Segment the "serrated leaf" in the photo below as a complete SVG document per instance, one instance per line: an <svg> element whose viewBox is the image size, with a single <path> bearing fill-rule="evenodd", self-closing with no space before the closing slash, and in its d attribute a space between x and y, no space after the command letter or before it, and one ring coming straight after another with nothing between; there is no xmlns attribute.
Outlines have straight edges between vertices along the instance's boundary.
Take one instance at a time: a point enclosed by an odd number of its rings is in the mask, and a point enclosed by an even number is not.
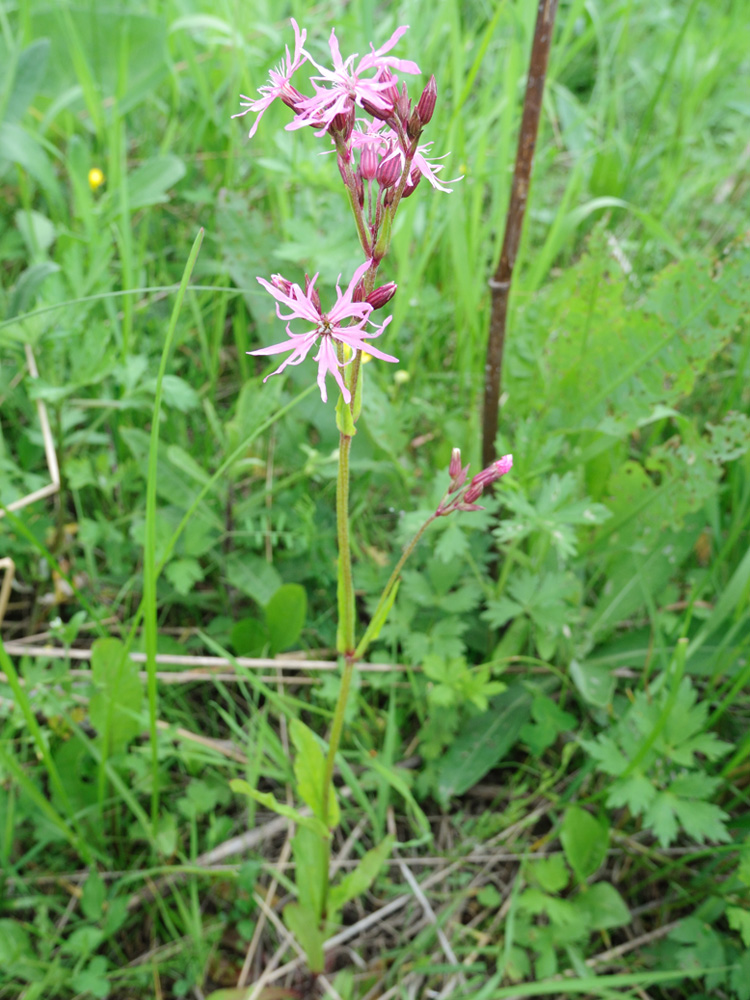
<svg viewBox="0 0 750 1000"><path fill-rule="evenodd" d="M298 825L309 829L324 837L329 837L329 832L325 826L317 817L305 815L298 810L279 801L270 793L257 792L245 779L231 779L230 788L235 792L246 795L266 808L294 822Z"/></svg>
<svg viewBox="0 0 750 1000"><path fill-rule="evenodd" d="M535 859L528 862L525 869L528 878L547 893L557 893L566 887L569 881L570 875L562 855L556 854L546 858Z"/></svg>
<svg viewBox="0 0 750 1000"><path fill-rule="evenodd" d="M92 679L98 690L89 701L89 716L92 724L98 731L100 740L106 745L108 754L119 753L142 730L139 715L143 699L143 685L139 675L139 666L130 659L122 642L113 638L102 638L95 641L92 648Z"/></svg>

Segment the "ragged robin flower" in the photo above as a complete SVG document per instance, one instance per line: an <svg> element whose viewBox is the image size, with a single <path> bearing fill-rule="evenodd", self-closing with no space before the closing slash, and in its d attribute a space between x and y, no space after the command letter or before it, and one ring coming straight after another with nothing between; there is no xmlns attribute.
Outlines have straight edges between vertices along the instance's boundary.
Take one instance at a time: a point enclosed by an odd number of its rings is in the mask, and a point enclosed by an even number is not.
<svg viewBox="0 0 750 1000"><path fill-rule="evenodd" d="M288 340L246 353L254 355L273 355L287 351L292 352L272 374L278 374L288 365L301 363L318 340L318 352L313 358L318 364L317 380L323 401L327 401L325 378L330 371L338 385L347 404L352 401L341 371L355 356L345 359L344 348L348 346L353 351L362 351L378 359L396 363L398 359L373 347L369 340L381 335L391 318L387 318L379 326L369 319L374 307L368 301L354 301L353 297L356 287L370 266L370 261L366 261L355 272L347 289L342 293L337 283L337 302L327 313L323 312L315 285L318 275L306 282L306 289L275 274L271 283L258 276L257 281L277 300L276 312L278 317L287 323ZM293 332L289 324L295 320L302 321L313 328L299 333ZM290 311L283 314L281 306L287 307ZM367 330L368 325L374 327L372 331Z"/></svg>

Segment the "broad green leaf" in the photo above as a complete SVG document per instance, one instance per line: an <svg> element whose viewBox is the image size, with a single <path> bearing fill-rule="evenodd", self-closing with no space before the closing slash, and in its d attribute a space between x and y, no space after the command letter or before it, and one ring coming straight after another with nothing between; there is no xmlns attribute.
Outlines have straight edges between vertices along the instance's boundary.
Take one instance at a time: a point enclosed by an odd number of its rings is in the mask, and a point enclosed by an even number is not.
<svg viewBox="0 0 750 1000"><path fill-rule="evenodd" d="M135 169L128 179L128 198L131 211L167 201L169 190L182 179L186 171L184 161L172 154L151 158Z"/></svg>
<svg viewBox="0 0 750 1000"><path fill-rule="evenodd" d="M293 821L298 825L316 832L319 836L328 837L330 833L317 817L302 814L299 810L280 802L270 793L263 793L256 790L245 779L231 779L229 788L238 793L247 795L266 808Z"/></svg>
<svg viewBox="0 0 750 1000"><path fill-rule="evenodd" d="M278 570L259 556L249 556L234 554L227 559L227 578L230 584L248 596L252 598L261 606L265 606L282 583Z"/></svg>
<svg viewBox="0 0 750 1000"><path fill-rule="evenodd" d="M261 656L269 642L269 635L265 624L256 618L249 617L240 620L233 625L230 635L230 643L236 655L241 656Z"/></svg>
<svg viewBox="0 0 750 1000"><path fill-rule="evenodd" d="M271 644L271 650L274 655L293 646L297 641L305 622L307 611L307 596L304 587L298 584L283 584L272 596L265 608L265 617Z"/></svg>
<svg viewBox="0 0 750 1000"><path fill-rule="evenodd" d="M605 859L609 843L609 832L597 819L584 809L576 806L570 806L565 811L560 838L568 862L580 881L584 881L598 869Z"/></svg>
<svg viewBox="0 0 750 1000"><path fill-rule="evenodd" d="M387 859L390 855L396 838L388 834L381 843L367 852L354 870L349 873L335 886L330 890L329 899L329 909L331 914L338 913L347 902L358 897L370 887Z"/></svg>
<svg viewBox="0 0 750 1000"><path fill-rule="evenodd" d="M515 684L493 699L491 709L468 720L464 730L436 766L437 779L436 790L437 799L446 807L453 796L462 794L483 778L511 749L530 713L531 697L521 685Z"/></svg>
<svg viewBox="0 0 750 1000"><path fill-rule="evenodd" d="M42 188L49 199L58 207L62 204L60 187L46 152L35 136L19 125L3 121L0 125L0 166L4 160L16 163L28 173Z"/></svg>
<svg viewBox="0 0 750 1000"><path fill-rule="evenodd" d="M590 931L604 930L628 925L631 921L631 916L628 908L618 891L609 882L599 882L581 891L573 900L573 904L583 915Z"/></svg>
<svg viewBox="0 0 750 1000"><path fill-rule="evenodd" d="M297 718L290 722L289 731L296 750L294 768L298 794L303 801L312 809L314 815L330 829L335 829L339 822L339 809L336 797L335 788L331 787L328 805L328 815L324 815L323 798L323 787L326 765L326 759L320 746L311 730Z"/></svg>
<svg viewBox="0 0 750 1000"><path fill-rule="evenodd" d="M21 274L11 293L8 305L7 318L12 318L30 310L43 283L51 275L57 273L60 269L58 265L51 261L41 261L32 265Z"/></svg>
<svg viewBox="0 0 750 1000"><path fill-rule="evenodd" d="M571 660L569 671L578 691L587 703L596 707L605 708L609 705L614 694L615 680L610 670L604 667L589 663L585 661L581 663L576 660Z"/></svg>
<svg viewBox="0 0 750 1000"><path fill-rule="evenodd" d="M14 222L22 236L30 254L38 255L40 251L43 253L48 250L56 238L56 227L47 216L34 210L19 210L14 215Z"/></svg>
<svg viewBox="0 0 750 1000"><path fill-rule="evenodd" d="M92 725L97 729L100 739L108 748L108 754L119 753L141 731L142 725L139 715L143 699L143 684L139 676L139 666L129 658L122 641L112 638L96 639L92 649L92 679L98 690L89 702L89 713Z"/></svg>
<svg viewBox="0 0 750 1000"><path fill-rule="evenodd" d="M0 109L0 119L9 122L19 122L39 90L45 74L50 48L49 38L38 38L20 53L11 87L4 109Z"/></svg>
<svg viewBox="0 0 750 1000"><path fill-rule="evenodd" d="M299 904L291 903L284 907L283 918L285 923L289 930L294 936L306 955L310 971L315 974L324 971L324 957L323 946L325 939L312 912Z"/></svg>

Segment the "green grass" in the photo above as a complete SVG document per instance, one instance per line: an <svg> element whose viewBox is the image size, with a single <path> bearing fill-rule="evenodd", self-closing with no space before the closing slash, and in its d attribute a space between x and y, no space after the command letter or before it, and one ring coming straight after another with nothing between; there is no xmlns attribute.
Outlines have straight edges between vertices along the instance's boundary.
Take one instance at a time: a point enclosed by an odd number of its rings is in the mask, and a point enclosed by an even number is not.
<svg viewBox="0 0 750 1000"><path fill-rule="evenodd" d="M285 723L299 716L323 736L337 697L337 675L308 670L292 685L235 658L285 650L269 631L268 604L283 583L305 588L307 618L286 645L325 660L335 645L335 422L304 364L262 385L270 366L244 353L279 336L278 323L255 276L319 274L327 293L359 257L337 171L310 131L285 132L288 109L272 106L249 143L250 117L233 121L241 92L252 96L291 39L290 15L308 29L308 45L323 59L333 25L345 55L411 25L396 52L437 77L439 100L429 131L455 190L443 195L424 184L402 207L383 278L399 282L383 347L400 357L399 366L367 364L365 410L352 450L355 579L362 621L406 542L444 490L452 446L477 468L490 276L500 251L536 5L525 3L227 3L62 4L0 1L0 503L7 504L47 482L35 400L46 402L61 468L61 494L0 518L0 555L14 558L18 583L2 632L5 643L40 632L64 648L96 645L91 675L85 661L0 654L0 998L204 996L236 985L257 922L266 922L248 982L256 980L281 938L256 901L278 877L274 908L294 893L294 869L277 867L279 836L222 859L209 852L271 818L228 789L238 776L284 800L294 781ZM750 866L747 843L750 464L747 205L750 30L742 0L601 3L570 0L559 7L528 210L511 301L498 446L516 459L488 513L441 520L413 558L370 659L406 670L358 674L339 756L343 842L350 866L394 827L401 845L363 902L344 911L347 926L409 892L399 859L423 885L442 935L414 897L350 942L363 967L342 947L326 975L340 997L446 995L484 998L548 996L747 999ZM156 653L228 655L224 678L168 685ZM41 379L23 377L23 344L33 345ZM293 973L288 995L327 995ZM560 836L574 823L588 861ZM107 178L96 192L87 183L92 166Z"/></svg>

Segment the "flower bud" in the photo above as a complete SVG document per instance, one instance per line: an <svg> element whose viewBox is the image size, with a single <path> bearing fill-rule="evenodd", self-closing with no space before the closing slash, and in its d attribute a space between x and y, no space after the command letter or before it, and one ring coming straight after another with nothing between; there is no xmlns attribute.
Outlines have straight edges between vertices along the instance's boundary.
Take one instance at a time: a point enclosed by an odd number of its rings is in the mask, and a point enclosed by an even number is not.
<svg viewBox="0 0 750 1000"><path fill-rule="evenodd" d="M418 115L423 126L428 124L432 118L436 104L437 96L437 91L435 77L432 75L421 96L416 109Z"/></svg>
<svg viewBox="0 0 750 1000"><path fill-rule="evenodd" d="M407 135L410 139L415 140L420 136L423 126L419 115L416 109L411 113L406 128Z"/></svg>
<svg viewBox="0 0 750 1000"><path fill-rule="evenodd" d="M394 186L400 178L402 169L401 156L398 150L394 150L383 159L378 166L376 173L376 177L377 181L382 188L389 188Z"/></svg>
<svg viewBox="0 0 750 1000"><path fill-rule="evenodd" d="M286 295L290 295L292 289L293 283L286 279L281 274L274 274L271 278L271 284Z"/></svg>
<svg viewBox="0 0 750 1000"><path fill-rule="evenodd" d="M361 102L362 108L375 119L386 122L392 118L393 114L393 108L389 103L387 107L383 108L377 106L365 98L363 98Z"/></svg>
<svg viewBox="0 0 750 1000"><path fill-rule="evenodd" d="M360 155L360 166L362 178L365 180L370 181L374 179L376 175L378 164L377 154L373 144L369 143L362 148Z"/></svg>
<svg viewBox="0 0 750 1000"><path fill-rule="evenodd" d="M308 275L305 273L305 294L311 301L315 309L322 314L321 303L317 289L314 288L314 284L315 278L311 281Z"/></svg>
<svg viewBox="0 0 750 1000"><path fill-rule="evenodd" d="M395 283L391 282L374 289L367 297L366 302L370 304L374 311L383 307L392 299L396 291L397 287Z"/></svg>
<svg viewBox="0 0 750 1000"><path fill-rule="evenodd" d="M360 208L362 208L364 204L364 186L361 172L358 168L354 174L355 186Z"/></svg>
<svg viewBox="0 0 750 1000"><path fill-rule="evenodd" d="M474 476L470 483L469 487L463 497L463 501L467 503L473 503L481 494L486 486L500 478L509 472L513 464L513 459L511 454L502 457L486 469Z"/></svg>
<svg viewBox="0 0 750 1000"><path fill-rule="evenodd" d="M453 448L449 468L449 472L451 479L448 493L449 495L455 492L463 486L467 477L469 465L462 467L460 449Z"/></svg>
<svg viewBox="0 0 750 1000"><path fill-rule="evenodd" d="M344 141L348 141L351 136L354 127L355 119L355 106L353 101L349 100L346 110L340 112L335 115L328 129L329 133L333 136L340 136Z"/></svg>
<svg viewBox="0 0 750 1000"><path fill-rule="evenodd" d="M411 107L411 103L408 98L406 84L404 83L402 87L402 90L395 103L395 110L402 121L406 121L410 115Z"/></svg>
<svg viewBox="0 0 750 1000"><path fill-rule="evenodd" d="M297 106L299 102L306 98L288 82L283 85L280 96L284 104L292 110L296 112Z"/></svg>
<svg viewBox="0 0 750 1000"><path fill-rule="evenodd" d="M417 170L415 174L411 172L403 193L403 198L406 198L413 194L420 182L422 177L422 173Z"/></svg>

